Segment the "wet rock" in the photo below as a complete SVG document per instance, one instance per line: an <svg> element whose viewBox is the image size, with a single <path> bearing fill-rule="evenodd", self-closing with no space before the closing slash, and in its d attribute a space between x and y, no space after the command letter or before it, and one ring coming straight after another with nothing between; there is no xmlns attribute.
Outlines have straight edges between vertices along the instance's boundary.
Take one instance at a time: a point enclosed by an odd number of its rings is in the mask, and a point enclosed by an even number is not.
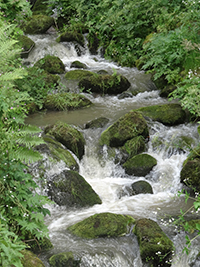
<svg viewBox="0 0 200 267"><path fill-rule="evenodd" d="M69 227L68 228L69 231L78 236L83 238L94 239L92 238L107 237L116 237L124 235L128 233L130 229L130 227L134 224L135 220L130 216L111 213L99 213L101 214L96 214L88 218Z"/></svg>
<svg viewBox="0 0 200 267"><path fill-rule="evenodd" d="M152 266L162 266L167 267L171 265L171 260L174 249L173 242L169 239L156 222L150 219L141 219L137 221L136 222L136 223L134 231L137 237L140 249L140 253L142 261L146 263L147 262Z"/></svg>
<svg viewBox="0 0 200 267"><path fill-rule="evenodd" d="M87 65L79 61L73 61L70 66L70 68L74 68L87 69Z"/></svg>
<svg viewBox="0 0 200 267"><path fill-rule="evenodd" d="M169 85L165 86L162 90L161 88L160 95L162 97L166 97L167 98L177 87L173 85Z"/></svg>
<svg viewBox="0 0 200 267"><path fill-rule="evenodd" d="M28 18L23 24L21 27L25 34L42 34L46 32L53 24L54 26L54 21L53 17L51 17L44 15L33 15L33 16Z"/></svg>
<svg viewBox="0 0 200 267"><path fill-rule="evenodd" d="M74 93L56 93L58 94L54 94L48 95L44 101L44 108L46 108L48 110L58 111L67 110L72 110L79 109L81 108L90 106L92 103L90 100L83 95L78 94Z"/></svg>
<svg viewBox="0 0 200 267"><path fill-rule="evenodd" d="M130 175L141 176L146 176L153 168L157 163L157 160L151 156L147 154L139 154L127 160L123 165L124 168L126 173Z"/></svg>
<svg viewBox="0 0 200 267"><path fill-rule="evenodd" d="M103 128L109 121L109 119L104 117L100 117L98 118L87 123L86 123L85 127L86 129L91 128L95 129L96 128Z"/></svg>
<svg viewBox="0 0 200 267"><path fill-rule="evenodd" d="M58 42L76 42L82 46L84 46L84 42L85 44L84 38L82 34L77 32L78 31L68 31L63 33L55 40Z"/></svg>
<svg viewBox="0 0 200 267"><path fill-rule="evenodd" d="M93 92L103 94L119 94L125 91L130 87L130 83L124 76L120 75L108 75L94 74L94 75L83 78L79 81L79 87L84 89L82 90L85 91L86 91L90 89L92 93Z"/></svg>
<svg viewBox="0 0 200 267"><path fill-rule="evenodd" d="M152 120L160 122L164 124L164 125L168 125L171 126L180 124L185 122L186 118L186 114L185 112L179 104L165 104L163 105L157 105L145 107L137 109L137 111L141 112L144 115L142 116L150 117Z"/></svg>
<svg viewBox="0 0 200 267"><path fill-rule="evenodd" d="M105 145L113 147L119 147L124 145L126 141L127 141L133 138L142 135L145 139L149 134L148 127L146 121L141 114L135 111L131 111L121 117L112 125L101 134L100 141L99 140L100 145Z"/></svg>
<svg viewBox="0 0 200 267"><path fill-rule="evenodd" d="M52 74L63 74L65 72L65 68L64 64L58 57L49 55L46 55L46 56L36 62L34 66L44 70Z"/></svg>
<svg viewBox="0 0 200 267"><path fill-rule="evenodd" d="M153 194L153 190L151 185L146 181L141 180L143 181L138 181L133 183L131 186L131 195L144 194Z"/></svg>
<svg viewBox="0 0 200 267"><path fill-rule="evenodd" d="M127 92L124 92L122 93L118 96L118 99L131 98L134 96L132 94Z"/></svg>
<svg viewBox="0 0 200 267"><path fill-rule="evenodd" d="M49 262L51 267L79 267L80 265L80 260L75 258L72 252L70 250L69 252L65 252L54 255L50 257Z"/></svg>
<svg viewBox="0 0 200 267"><path fill-rule="evenodd" d="M50 196L52 200L61 206L74 207L83 207L92 206L96 204L101 204L102 202L100 198L92 188L81 175L74 171L65 170L60 173L61 174L54 175L51 182L48 183L48 196Z"/></svg>
<svg viewBox="0 0 200 267"><path fill-rule="evenodd" d="M29 240L28 245L29 245L29 249L34 253L41 253L43 251L47 251L54 247L53 246L50 240L51 239L49 239L45 237L41 239L39 239L32 235L31 232L30 232L25 235L25 240Z"/></svg>
<svg viewBox="0 0 200 267"><path fill-rule="evenodd" d="M88 44L88 48L91 54L93 55L97 55L98 53L99 44L99 40L96 34L94 33L89 33L87 36Z"/></svg>
<svg viewBox="0 0 200 267"><path fill-rule="evenodd" d="M181 182L185 184L187 186L193 190L194 190L200 193L200 178L199 180L200 174L200 158L196 158L192 160L187 160L187 161L184 165L181 171L180 176Z"/></svg>
<svg viewBox="0 0 200 267"><path fill-rule="evenodd" d="M54 136L56 140L63 144L66 148L73 152L80 160L84 154L85 139L84 138L81 132L76 129L73 127L65 123L61 122L57 122L56 124L48 126L47 126L44 131L46 135L48 132L48 134Z"/></svg>
<svg viewBox="0 0 200 267"><path fill-rule="evenodd" d="M30 53L35 46L35 42L31 40L28 36L24 35L20 35L19 38L18 37L20 47L22 47L21 58L28 58L29 53Z"/></svg>
<svg viewBox="0 0 200 267"><path fill-rule="evenodd" d="M21 252L23 256L22 260L21 258L21 262L23 266L24 267L33 267L31 266L38 267L45 267L45 266L41 260L34 254L30 251L26 250L25 250L21 251Z"/></svg>

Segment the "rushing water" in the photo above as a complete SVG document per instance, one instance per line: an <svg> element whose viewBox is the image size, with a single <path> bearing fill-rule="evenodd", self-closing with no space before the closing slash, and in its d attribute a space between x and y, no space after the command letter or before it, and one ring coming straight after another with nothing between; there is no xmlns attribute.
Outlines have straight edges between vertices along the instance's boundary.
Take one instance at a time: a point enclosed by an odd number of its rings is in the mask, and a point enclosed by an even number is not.
<svg viewBox="0 0 200 267"><path fill-rule="evenodd" d="M185 233L181 232L172 224L175 216L180 215L180 209L187 210L192 204L191 202L185 203L184 197L176 197L177 192L183 187L180 181L180 173L183 162L189 153L189 149L180 150L177 146L182 136L192 137L194 147L199 141L199 136L197 132L197 126L192 124L185 124L174 127L168 127L156 122L149 121L150 137L147 153L156 158L158 163L146 177L128 176L121 167L112 161L107 159L107 151L104 147L104 163L100 162L96 153L96 145L103 129L84 129L85 123L101 116L109 118L109 125L129 111L144 106L167 103L166 99L160 97L158 92L150 80L149 76L135 68L123 68L105 60L98 55L94 57L90 55L87 49L80 48L82 55L78 56L74 45L66 43L58 44L54 35L36 35L28 37L35 41L36 46L26 61L33 63L47 54L56 55L64 62L67 71L69 71L71 62L78 60L86 64L91 71L105 70L112 73L113 69L128 78L132 88L142 88L144 92L130 98L120 99L116 96L102 96L85 94L95 104L89 108L74 111L52 112L36 114L29 116L27 123L43 126L60 120L77 126L83 133L86 140L85 155L79 163L80 173L93 188L102 199L102 204L88 208L76 209L71 209L54 205L50 206L51 216L45 219L50 232L50 238L55 248L49 252L39 255L47 267L48 267L48 257L56 253L71 251L82 257L81 267L141 267L145 266L141 261L136 237L132 234L118 238L101 238L94 240L85 240L73 236L66 231L67 227L96 213L107 212L130 215L136 218L150 218L156 221L175 244L176 250L172 265L174 267L184 267L191 266L200 248L198 241L193 242L190 256L181 253L185 243L184 237ZM153 189L154 194L142 194L130 197L126 189L136 180L148 180ZM66 168L64 164L53 165L47 173L47 181L54 174ZM78 85L70 85L75 92ZM200 266L197 261L194 266Z"/></svg>

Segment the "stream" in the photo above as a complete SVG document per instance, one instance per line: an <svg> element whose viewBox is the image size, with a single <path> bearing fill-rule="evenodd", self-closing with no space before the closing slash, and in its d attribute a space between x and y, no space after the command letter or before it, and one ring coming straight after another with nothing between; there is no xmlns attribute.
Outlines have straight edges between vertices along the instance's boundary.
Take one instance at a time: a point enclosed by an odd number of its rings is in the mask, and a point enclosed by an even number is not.
<svg viewBox="0 0 200 267"><path fill-rule="evenodd" d="M81 57L77 53L75 47L72 43L56 43L56 35L46 34L44 35L27 35L37 44L26 61L33 64L38 60L48 54L57 56L65 63L66 72L71 70L70 65L73 61L78 60L87 65L88 69L95 72L105 70L110 74L114 70L123 75L129 80L132 88L142 88L143 92L133 97L121 99L116 96L85 94L94 105L88 108L73 111L49 112L30 115L26 120L27 123L41 127L61 121L74 125L83 133L86 140L85 153L83 159L79 161L80 173L93 188L102 200L102 204L87 208L73 209L54 205L48 206L52 215L46 218L51 241L55 247L50 251L43 253L39 256L47 267L49 267L48 258L54 254L67 251L72 251L77 255L81 256L81 267L145 267L146 265L141 261L137 239L133 234L117 238L101 238L93 240L86 240L73 236L66 231L67 227L96 213L107 212L130 215L136 219L143 218L149 218L156 221L173 242L176 248L171 267L195 267L200 266L200 261L194 261L200 249L200 243L198 239L193 242L188 256L182 252L185 244L185 233L177 228L173 223L175 217L180 214L180 208L184 211L191 207L192 202L188 201L186 205L184 196L178 197L177 193L184 187L180 182L180 173L182 165L189 152L187 148L181 150L176 146L183 135L193 139L193 148L200 140L197 130L197 125L188 123L173 127L169 127L157 122L148 121L150 136L147 153L157 159L158 163L146 177L128 176L124 171L121 166L108 159L106 147L104 147L104 165L100 164L95 150L99 137L106 128L90 129L85 129L84 126L87 122L102 116L109 118L109 125L131 110L150 105L168 103L168 100L159 96L159 92L151 81L150 76L134 68L123 68L112 62L106 61L100 54L91 56L87 48L81 48ZM151 184L154 194L141 194L133 196L129 196L125 189L133 183L133 181L146 180ZM49 178L56 173L61 171L66 167L62 164L52 167L48 174ZM77 84L67 83L62 80L72 91L78 92Z"/></svg>

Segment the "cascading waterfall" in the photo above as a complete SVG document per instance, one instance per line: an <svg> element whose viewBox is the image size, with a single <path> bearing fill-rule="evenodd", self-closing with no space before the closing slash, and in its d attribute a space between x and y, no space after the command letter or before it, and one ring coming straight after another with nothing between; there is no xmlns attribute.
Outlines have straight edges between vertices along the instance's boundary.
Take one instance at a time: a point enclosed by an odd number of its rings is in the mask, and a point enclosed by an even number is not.
<svg viewBox="0 0 200 267"><path fill-rule="evenodd" d="M48 267L48 257L53 254L68 251L73 251L82 258L81 267L141 267L145 266L141 261L136 237L132 234L117 238L102 238L95 240L83 240L66 232L67 227L96 213L107 212L130 215L136 218L149 218L156 221L175 244L176 250L172 265L174 267L189 267L192 263L200 248L196 240L192 245L192 252L188 257L181 252L184 245L184 232L178 232L176 227L172 225L173 217L179 214L181 209L185 210L191 206L191 202L185 203L184 197L176 197L177 192L183 188L180 179L181 167L189 152L189 148L180 149L179 142L182 136L192 137L194 146L200 141L196 125L186 124L173 127L168 127L156 122L148 121L150 136L147 153L156 158L158 163L146 177L128 176L120 166L107 158L107 148L103 147L104 157L100 159L96 151L96 146L101 133L105 129L84 129L84 124L90 120L103 116L109 118L111 124L130 110L149 105L167 103L166 99L161 98L151 82L148 75L134 68L121 68L112 62L108 62L99 56L94 56L99 60L94 60L87 50L82 51L81 56L78 56L74 45L55 43L55 36L47 35L28 36L37 44L26 61L33 63L47 54L56 55L65 63L66 71L70 69L71 62L78 60L86 64L90 70L95 71L103 69L110 72L114 69L129 79L133 88L137 87L144 88L144 92L130 98L120 99L116 96L100 96L86 95L95 104L91 107L83 110L56 112L32 115L27 119L28 123L43 126L60 120L77 126L83 133L86 140L85 155L79 163L80 173L102 199L102 204L88 208L74 209L53 205L49 207L52 216L45 218L50 232L50 238L54 246L53 252L41 253L40 257ZM146 180L151 184L154 194L143 194L130 196L126 189L136 180ZM62 164L52 166L46 176L47 183L55 173L64 169L66 165ZM167 220L164 215L172 216Z"/></svg>

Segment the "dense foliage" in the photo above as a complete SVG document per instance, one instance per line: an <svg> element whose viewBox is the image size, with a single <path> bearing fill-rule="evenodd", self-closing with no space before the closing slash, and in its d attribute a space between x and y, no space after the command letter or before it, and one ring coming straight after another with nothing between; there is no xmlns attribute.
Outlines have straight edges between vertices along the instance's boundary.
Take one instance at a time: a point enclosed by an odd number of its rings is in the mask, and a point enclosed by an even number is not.
<svg viewBox="0 0 200 267"><path fill-rule="evenodd" d="M39 239L48 235L47 228L44 223L44 216L50 212L42 206L48 202L46 198L36 193L37 186L30 175L27 173L25 164L40 159L40 155L31 149L36 145L42 143L41 139L36 135L41 131L38 128L24 124L24 119L27 112L26 103L32 98L27 91L21 91L15 87L15 81L28 75L21 64L21 60L19 59L20 51L17 46L17 42L15 38L18 34L15 26L8 24L0 18L0 111L0 137L1 141L0 152L0 256L0 266L8 267L13 266L22 267L20 259L21 255L20 251L26 247L25 243L26 235L31 234L35 238Z"/></svg>

